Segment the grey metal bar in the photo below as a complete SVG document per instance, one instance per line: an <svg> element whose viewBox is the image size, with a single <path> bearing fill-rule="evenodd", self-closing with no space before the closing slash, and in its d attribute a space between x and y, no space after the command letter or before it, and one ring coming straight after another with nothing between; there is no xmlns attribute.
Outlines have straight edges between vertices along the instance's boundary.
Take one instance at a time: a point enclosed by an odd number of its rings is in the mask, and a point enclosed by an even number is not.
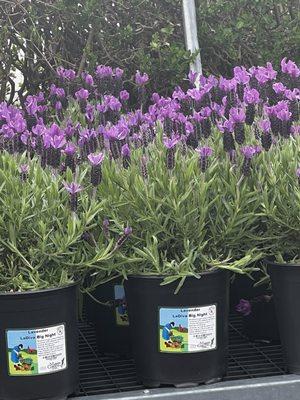
<svg viewBox="0 0 300 400"><path fill-rule="evenodd" d="M196 9L194 0L182 0L183 15L184 29L186 48L193 53L199 49L198 37L197 30ZM194 62L190 66L191 70L197 72L202 76L202 66L200 54L200 50Z"/></svg>
<svg viewBox="0 0 300 400"><path fill-rule="evenodd" d="M222 382L206 386L200 386L196 388L184 389L167 388L148 390L146 389L132 392L91 396L77 398L77 400L111 400L115 399L128 400L286 400L300 400L300 376L294 375L282 375L277 377L249 379L234 381Z"/></svg>

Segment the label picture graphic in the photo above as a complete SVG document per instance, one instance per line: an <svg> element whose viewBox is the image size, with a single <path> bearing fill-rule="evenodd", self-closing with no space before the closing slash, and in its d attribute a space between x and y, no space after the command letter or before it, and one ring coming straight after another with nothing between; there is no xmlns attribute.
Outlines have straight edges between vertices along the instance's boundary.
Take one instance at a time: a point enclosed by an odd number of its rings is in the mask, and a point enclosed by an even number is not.
<svg viewBox="0 0 300 400"><path fill-rule="evenodd" d="M217 345L216 340L216 305L210 305L199 307L165 308L159 308L159 348L160 352L176 353L197 352L207 351L216 349Z"/></svg>
<svg viewBox="0 0 300 400"><path fill-rule="evenodd" d="M22 376L46 374L54 373L63 370L67 368L65 334L65 327L62 323L61 325L35 329L17 330L6 330L8 364L8 373L12 376Z"/></svg>
<svg viewBox="0 0 300 400"><path fill-rule="evenodd" d="M125 291L123 286L121 285L115 285L114 288L115 307L116 319L116 324L119 326L129 326L129 322L127 308L127 304L125 296Z"/></svg>

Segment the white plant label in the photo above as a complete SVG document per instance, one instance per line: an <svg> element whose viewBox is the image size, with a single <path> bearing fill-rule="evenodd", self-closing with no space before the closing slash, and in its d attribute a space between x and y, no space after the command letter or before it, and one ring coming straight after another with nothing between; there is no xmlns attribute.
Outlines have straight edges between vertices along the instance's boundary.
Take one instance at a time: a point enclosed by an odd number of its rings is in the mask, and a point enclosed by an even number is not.
<svg viewBox="0 0 300 400"><path fill-rule="evenodd" d="M195 352L201 352L217 349L217 308L215 304L211 305L195 307L169 308L159 308L159 348L160 352L178 353Z"/></svg>
<svg viewBox="0 0 300 400"><path fill-rule="evenodd" d="M59 325L35 329L11 330L6 331L9 376L21 376L49 374L61 371L67 368L65 328L64 323Z"/></svg>

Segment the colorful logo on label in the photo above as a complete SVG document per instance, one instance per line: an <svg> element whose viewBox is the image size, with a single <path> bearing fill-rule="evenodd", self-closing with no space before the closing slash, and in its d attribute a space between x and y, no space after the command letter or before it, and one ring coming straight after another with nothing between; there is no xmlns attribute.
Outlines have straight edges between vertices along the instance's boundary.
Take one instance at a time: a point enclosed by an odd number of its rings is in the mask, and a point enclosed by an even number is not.
<svg viewBox="0 0 300 400"><path fill-rule="evenodd" d="M176 353L199 352L217 349L216 336L216 305L207 305L209 306L197 307L167 308L159 308L159 352Z"/></svg>
<svg viewBox="0 0 300 400"><path fill-rule="evenodd" d="M6 335L8 366L8 374L11 376L27 376L56 373L67 368L65 333L65 326L63 324L55 326L20 330L7 330Z"/></svg>
<svg viewBox="0 0 300 400"><path fill-rule="evenodd" d="M116 323L119 326L129 326L129 322L127 308L127 303L126 301L124 287L121 285L115 285L114 288L115 307Z"/></svg>

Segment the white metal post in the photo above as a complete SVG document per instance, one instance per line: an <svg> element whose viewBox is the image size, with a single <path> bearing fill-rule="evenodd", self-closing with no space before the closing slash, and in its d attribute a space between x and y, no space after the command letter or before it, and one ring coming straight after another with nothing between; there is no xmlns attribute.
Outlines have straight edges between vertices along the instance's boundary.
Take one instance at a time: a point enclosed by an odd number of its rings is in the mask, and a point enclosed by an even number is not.
<svg viewBox="0 0 300 400"><path fill-rule="evenodd" d="M199 45L197 33L197 26L196 13L195 0L183 0L182 3L183 9L183 13L184 31L185 37L186 49L191 51L193 53L199 50ZM199 52L195 59L190 65L191 70L197 72L202 76L202 65L201 61L200 52Z"/></svg>

